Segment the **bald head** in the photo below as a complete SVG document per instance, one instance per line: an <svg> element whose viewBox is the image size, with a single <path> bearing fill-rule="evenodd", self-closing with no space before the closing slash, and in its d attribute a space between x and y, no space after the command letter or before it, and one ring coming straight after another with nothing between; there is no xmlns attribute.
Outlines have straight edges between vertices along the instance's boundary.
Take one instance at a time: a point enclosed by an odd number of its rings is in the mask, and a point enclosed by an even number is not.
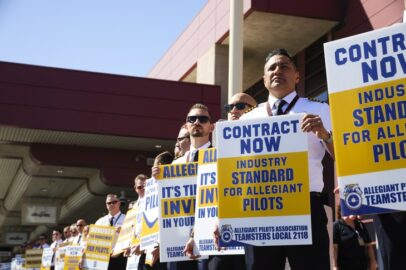
<svg viewBox="0 0 406 270"><path fill-rule="evenodd" d="M77 219L76 226L77 228L80 233L83 233L84 226L88 225L87 224L87 222L83 219L79 219L78 221Z"/></svg>
<svg viewBox="0 0 406 270"><path fill-rule="evenodd" d="M237 120L246 112L253 107L254 107L258 104L257 103L254 98L253 99L250 95L243 93L237 93L230 99L229 104L225 106L228 114L228 120ZM245 108L241 109L237 107L241 106ZM236 105L238 104L245 104L243 105Z"/></svg>

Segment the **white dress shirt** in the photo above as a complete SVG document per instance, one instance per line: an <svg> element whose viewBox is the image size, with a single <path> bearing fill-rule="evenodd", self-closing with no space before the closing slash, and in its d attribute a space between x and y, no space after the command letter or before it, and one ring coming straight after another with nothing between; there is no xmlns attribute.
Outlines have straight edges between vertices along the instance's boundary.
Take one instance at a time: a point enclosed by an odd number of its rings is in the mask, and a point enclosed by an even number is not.
<svg viewBox="0 0 406 270"><path fill-rule="evenodd" d="M317 136L311 132L308 135L308 141L309 149L308 154L310 186L310 191L321 192L324 186L323 177L323 167L321 162L325 154L325 146ZM300 97L296 103L287 114L304 113L309 113L317 115L321 117L324 126L327 130L331 130L330 110L328 105L329 104L311 101L306 98ZM242 115L240 119L250 119L267 116L268 114L265 104L254 109L246 114ZM282 99L288 103L283 106L284 111L297 94L294 91ZM274 104L277 99L273 97L269 96L268 101L270 108L274 108Z"/></svg>
<svg viewBox="0 0 406 270"><path fill-rule="evenodd" d="M63 243L63 240L61 239L58 240L51 243L50 248L52 248L53 254L51 264L51 266L54 266L55 262L55 256L56 250L53 250L57 247L62 243Z"/></svg>
<svg viewBox="0 0 406 270"><path fill-rule="evenodd" d="M122 227L125 218L125 214L124 214L119 211L116 215L114 215L113 225L115 228ZM95 225L110 226L110 221L112 217L113 216L109 214L100 218L96 221Z"/></svg>
<svg viewBox="0 0 406 270"><path fill-rule="evenodd" d="M201 149L206 149L210 147L211 146L211 142L210 141L198 148L197 149L192 146L191 144L190 149L190 150L186 152L183 156L173 161L172 164L177 164L181 163L194 162L190 160L190 156L192 152L197 151Z"/></svg>
<svg viewBox="0 0 406 270"><path fill-rule="evenodd" d="M184 155L174 160L173 160L172 164L186 163L187 161L187 159L186 158L189 153L189 151L187 151Z"/></svg>
<svg viewBox="0 0 406 270"><path fill-rule="evenodd" d="M60 245L63 241L64 240L60 239L59 240L52 242L50 246L52 248L54 248Z"/></svg>
<svg viewBox="0 0 406 270"><path fill-rule="evenodd" d="M82 241L84 236L82 235L84 234L79 233L78 235L72 238L71 243L74 244L78 244L80 245Z"/></svg>

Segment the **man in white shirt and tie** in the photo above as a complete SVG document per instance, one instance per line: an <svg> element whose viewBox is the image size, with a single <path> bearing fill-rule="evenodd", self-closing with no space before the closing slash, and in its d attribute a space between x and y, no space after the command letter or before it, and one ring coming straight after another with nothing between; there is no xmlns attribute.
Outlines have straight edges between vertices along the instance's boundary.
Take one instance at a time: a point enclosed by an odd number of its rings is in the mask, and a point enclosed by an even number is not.
<svg viewBox="0 0 406 270"><path fill-rule="evenodd" d="M195 104L190 109L186 118L186 129L190 136L190 149L181 157L173 161L172 164L192 162L196 162L198 159L198 150L212 147L210 140L210 135L215 128L209 113L208 107L202 104ZM168 269L171 270L175 269L178 270L197 270L198 266L196 261L181 261L177 262L172 262L168 263ZM189 241L186 245L184 252L192 258L198 258L193 253L193 241ZM152 176L155 176L159 174L159 168L155 166L152 169Z"/></svg>
<svg viewBox="0 0 406 270"><path fill-rule="evenodd" d="M52 234L52 241L53 241L50 246L51 249L52 247L53 254L51 262L51 266L50 269L52 270L54 269L55 255L57 249L59 245L63 242L62 237L62 233L60 229L54 228Z"/></svg>
<svg viewBox="0 0 406 270"><path fill-rule="evenodd" d="M78 235L75 236L71 242L73 243L71 244L76 244L80 245L82 242L84 237L83 236L83 230L87 223L84 219L78 219L76 223L76 227L78 231Z"/></svg>
<svg viewBox="0 0 406 270"><path fill-rule="evenodd" d="M329 247L329 239L327 229L327 217L325 212L321 193L324 185L322 160L326 151L334 158L329 108L328 104L311 101L298 96L295 90L295 86L299 81L299 73L292 58L285 49L276 49L268 55L264 68L264 84L269 92L268 101L242 116L240 119L250 119L254 118L299 113L306 113L301 122L301 131L308 133L309 150L308 155L309 165L311 213L312 225L312 245L290 246L246 246L245 251L247 270L268 269L285 269L286 257L292 269L315 270L330 270Z"/></svg>
<svg viewBox="0 0 406 270"><path fill-rule="evenodd" d="M102 217L96 221L95 225L110 226L115 226L117 237L119 233L125 218L125 214L121 213L120 208L120 202L115 194L108 194L106 198L106 207L108 211L108 214ZM125 259L122 254L117 257L110 257L110 261L109 263L108 270L119 270L126 269L126 257Z"/></svg>
<svg viewBox="0 0 406 270"><path fill-rule="evenodd" d="M106 198L106 207L108 211L108 214L98 219L95 224L98 225L109 226L113 226L117 229L118 233L122 225L125 217L125 214L121 213L120 208L120 202L116 195L114 194L108 194Z"/></svg>
<svg viewBox="0 0 406 270"><path fill-rule="evenodd" d="M206 149L212 147L210 140L210 136L214 129L214 125L212 121L211 116L209 112L208 107L202 104L194 104L190 109L187 115L186 120L186 127L190 135L190 150L182 157L177 160L176 159L176 163L187 162L198 162L199 149ZM176 263L176 269L196 269L197 266L194 261L185 261ZM193 240L191 239L186 245L184 250L185 254L192 258L197 258L193 253ZM205 269L208 262L208 260L202 260L197 268L201 269ZM171 267L173 265L167 264Z"/></svg>

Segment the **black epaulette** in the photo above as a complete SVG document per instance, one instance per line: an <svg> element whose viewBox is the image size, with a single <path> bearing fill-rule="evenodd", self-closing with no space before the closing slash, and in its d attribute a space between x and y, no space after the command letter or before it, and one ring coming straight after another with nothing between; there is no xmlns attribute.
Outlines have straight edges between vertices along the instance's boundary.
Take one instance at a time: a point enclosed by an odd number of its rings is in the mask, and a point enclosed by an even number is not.
<svg viewBox="0 0 406 270"><path fill-rule="evenodd" d="M322 103L326 103L327 102L314 98L310 98L309 96L308 100L314 102Z"/></svg>

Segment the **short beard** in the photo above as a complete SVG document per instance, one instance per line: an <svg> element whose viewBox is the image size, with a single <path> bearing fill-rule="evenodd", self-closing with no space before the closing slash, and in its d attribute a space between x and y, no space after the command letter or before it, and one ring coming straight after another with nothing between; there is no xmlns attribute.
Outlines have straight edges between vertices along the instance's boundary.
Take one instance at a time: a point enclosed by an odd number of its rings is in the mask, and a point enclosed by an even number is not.
<svg viewBox="0 0 406 270"><path fill-rule="evenodd" d="M203 132L199 131L193 131L191 134L192 137L203 137L204 133L203 135Z"/></svg>

